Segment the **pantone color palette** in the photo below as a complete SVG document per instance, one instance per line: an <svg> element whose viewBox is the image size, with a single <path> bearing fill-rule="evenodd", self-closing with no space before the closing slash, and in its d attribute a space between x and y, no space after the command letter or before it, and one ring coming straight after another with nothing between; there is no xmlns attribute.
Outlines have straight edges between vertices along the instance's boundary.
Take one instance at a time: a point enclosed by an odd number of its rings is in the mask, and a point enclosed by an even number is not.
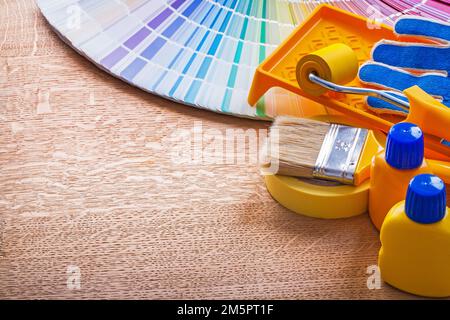
<svg viewBox="0 0 450 320"><path fill-rule="evenodd" d="M391 24L402 14L414 14L449 21L449 0L432 1L420 0L342 0L338 1L262 0L38 0L38 4L45 17L63 39L82 54L110 73L144 90L193 106L239 116L257 118L270 118L280 114L302 115L302 99L279 89L271 90L258 104L255 109L247 104L247 96L255 69L277 46L300 23L321 3L327 3L352 12Z"/></svg>

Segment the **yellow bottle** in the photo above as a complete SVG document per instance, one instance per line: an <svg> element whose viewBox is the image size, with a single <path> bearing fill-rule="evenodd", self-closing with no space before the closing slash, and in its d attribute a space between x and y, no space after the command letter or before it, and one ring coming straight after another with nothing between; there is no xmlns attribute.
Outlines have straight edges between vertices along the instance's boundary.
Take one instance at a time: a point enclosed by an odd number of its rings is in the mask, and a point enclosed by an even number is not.
<svg viewBox="0 0 450 320"><path fill-rule="evenodd" d="M441 179L431 174L421 174L412 179L407 190L406 200L400 202L393 207L386 217L381 229L381 248L378 261L382 278L391 285L406 292L428 297L450 297L450 219L449 210L446 206L446 194L445 185Z"/></svg>
<svg viewBox="0 0 450 320"><path fill-rule="evenodd" d="M379 152L372 161L369 197L369 215L375 227L379 230L387 214L393 205L404 199L405 194L410 180L415 176L422 173L431 173L431 169L424 159L424 139L423 134L420 128L412 123L403 122L395 125L391 128L388 134L385 151Z"/></svg>

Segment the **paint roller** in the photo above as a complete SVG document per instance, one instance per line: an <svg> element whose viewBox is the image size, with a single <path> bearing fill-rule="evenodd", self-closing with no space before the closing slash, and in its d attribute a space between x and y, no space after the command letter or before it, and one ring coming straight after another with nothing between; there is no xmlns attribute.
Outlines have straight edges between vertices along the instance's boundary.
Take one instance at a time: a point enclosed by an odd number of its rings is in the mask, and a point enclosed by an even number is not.
<svg viewBox="0 0 450 320"><path fill-rule="evenodd" d="M397 106L405 110L409 114L404 121L413 123L421 127L425 133L450 142L450 131L447 130L450 125L450 109L426 93L417 86L406 89L403 93L369 88L344 86L344 84L351 82L356 76L359 68L357 58L355 52L345 44L339 43L323 48L305 56L299 61L296 67L296 77L300 88L306 93L312 96L317 97L324 94L329 90L342 93L372 96L381 99ZM443 154L449 154L449 148L430 139L430 143L432 143L435 150L444 151ZM370 116L366 115L361 117L370 120ZM405 100L399 98L399 96L403 96Z"/></svg>
<svg viewBox="0 0 450 320"><path fill-rule="evenodd" d="M342 85L351 82L357 75L359 67L357 58L355 52L345 44L339 43L321 49L305 56L298 62L296 69L296 75L299 86L304 91L315 96L319 96L327 92L329 90L322 85L311 80L309 75L313 75L329 82Z"/></svg>
<svg viewBox="0 0 450 320"><path fill-rule="evenodd" d="M329 90L342 93L363 95L376 97L398 106L408 112L410 107L408 102L394 96L392 91L379 90L359 87L348 87L343 85L352 81L356 78L359 68L358 60L354 51L348 46L341 43L337 43L318 50L303 57L297 64L296 71L297 82L302 90L307 93L314 96L319 96L324 94ZM403 94L395 92L399 97Z"/></svg>

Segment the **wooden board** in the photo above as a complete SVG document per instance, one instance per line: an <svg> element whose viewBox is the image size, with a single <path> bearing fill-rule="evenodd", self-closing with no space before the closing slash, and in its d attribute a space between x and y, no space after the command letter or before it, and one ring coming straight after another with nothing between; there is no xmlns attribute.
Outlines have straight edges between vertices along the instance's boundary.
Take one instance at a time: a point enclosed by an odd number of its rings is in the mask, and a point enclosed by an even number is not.
<svg viewBox="0 0 450 320"><path fill-rule="evenodd" d="M196 120L202 121L203 129L216 129L224 133L227 128L266 129L267 123L234 118L181 106L130 87L99 70L74 52L54 35L39 13L33 1L0 1L0 186L0 299L53 298L57 299L88 298L162 299L181 298L285 298L289 299L312 298L414 298L383 284L380 290L368 290L366 268L376 263L379 246L378 235L366 215L341 221L322 221L295 215L274 202L266 190L255 165L175 165L169 155L171 145L164 139L176 129L191 128ZM67 270L75 265L81 273L80 290L71 290L67 285Z"/></svg>

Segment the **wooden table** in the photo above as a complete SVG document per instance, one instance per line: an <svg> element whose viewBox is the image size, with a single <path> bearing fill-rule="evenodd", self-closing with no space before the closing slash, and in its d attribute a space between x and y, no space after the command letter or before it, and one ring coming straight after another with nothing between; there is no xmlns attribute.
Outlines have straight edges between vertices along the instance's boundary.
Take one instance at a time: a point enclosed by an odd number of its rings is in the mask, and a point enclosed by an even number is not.
<svg viewBox="0 0 450 320"><path fill-rule="evenodd" d="M316 298L414 298L383 284L380 290L369 290L367 268L376 263L380 245L377 233L366 215L340 221L323 221L297 215L283 208L270 197L255 164L175 164L171 155L173 147L167 138L177 130L194 128L194 121L201 121L204 130L216 129L225 134L226 129L267 129L267 123L230 117L188 107L142 92L102 72L67 46L50 30L33 1L4 0L0 2L0 282L0 298L54 298L58 299L87 298L161 299L184 298L289 299ZM80 273L80 289L67 284L68 278Z"/></svg>

